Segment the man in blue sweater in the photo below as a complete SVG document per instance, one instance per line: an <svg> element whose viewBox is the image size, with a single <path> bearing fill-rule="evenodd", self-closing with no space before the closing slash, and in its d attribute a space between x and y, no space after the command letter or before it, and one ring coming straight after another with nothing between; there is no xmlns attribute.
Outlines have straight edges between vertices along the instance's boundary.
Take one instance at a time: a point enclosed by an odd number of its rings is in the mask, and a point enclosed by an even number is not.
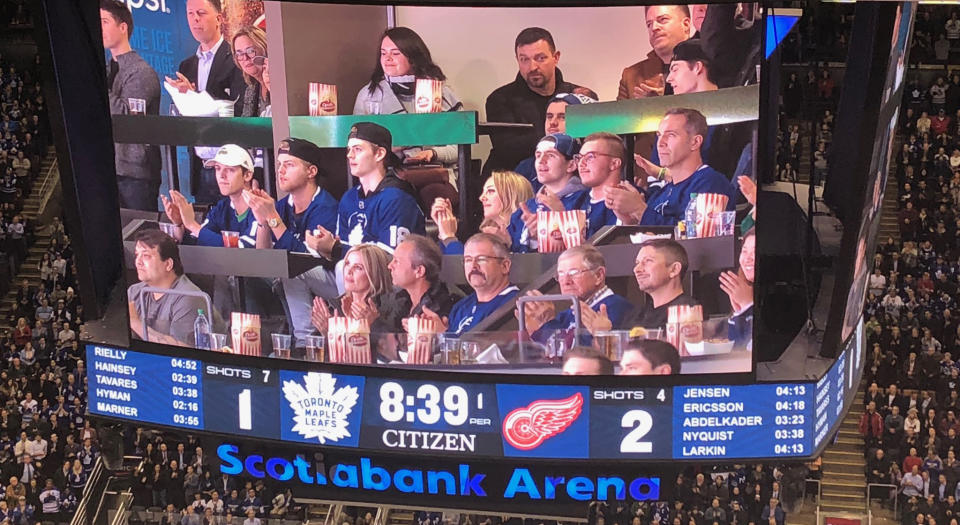
<svg viewBox="0 0 960 525"><path fill-rule="evenodd" d="M580 179L577 175L577 162L573 159L579 150L579 142L564 133L555 133L543 137L537 146L534 157L536 177L541 186L535 197L522 204L512 215L507 230L511 240L511 252L524 253L537 250L537 211L560 211L580 209L581 205L589 198L587 188L581 184Z"/></svg>
<svg viewBox="0 0 960 525"><path fill-rule="evenodd" d="M289 195L275 202L263 189L244 190L243 195L261 227L257 230L256 247L262 249L284 249L292 252L318 254L307 246L305 242L309 234L319 228L334 228L337 220L337 202L329 193L318 185L317 179L322 173L320 166L322 153L319 147L306 139L288 138L280 142L277 151L277 181L279 189ZM292 325L297 347L305 343L304 337L314 332L310 320L310 312L314 297L319 296L328 299L339 295L333 273L322 266L318 266L293 278L282 280L288 316Z"/></svg>
<svg viewBox="0 0 960 525"><path fill-rule="evenodd" d="M359 179L359 184L346 192L340 200L338 211L338 218L335 228L324 227L308 237L308 244L320 254L330 261L339 261L349 248L364 243L374 243L391 254L408 233L425 234L425 221L424 216L416 200L414 188L407 182L397 177L394 170L401 162L392 150L392 135L386 128L370 122L357 122L350 130L347 145L347 159L351 174Z"/></svg>
<svg viewBox="0 0 960 525"><path fill-rule="evenodd" d="M645 204L631 213L635 217L639 215L641 224L674 226L684 218L684 213L692 193L711 193L722 194L728 196L727 211L735 210L736 198L727 177L704 163L700 152L708 129L706 118L697 110L686 108L674 108L667 111L659 126L657 148L662 165L667 171L669 182L660 189L647 197Z"/></svg>
<svg viewBox="0 0 960 525"><path fill-rule="evenodd" d="M605 283L606 274L605 259L598 249L591 245L582 245L565 250L559 257L557 267L557 277L560 287L560 293L576 296L580 302L581 322L586 331L592 335L599 331L623 328L625 319L632 313L633 306L627 299L614 293ZM534 340L544 342L552 336L559 335L567 341L567 348L573 347L572 330L575 326L575 319L572 307L557 314L553 302L532 302L527 304L524 311L526 328ZM527 293L532 296L543 295L535 290Z"/></svg>

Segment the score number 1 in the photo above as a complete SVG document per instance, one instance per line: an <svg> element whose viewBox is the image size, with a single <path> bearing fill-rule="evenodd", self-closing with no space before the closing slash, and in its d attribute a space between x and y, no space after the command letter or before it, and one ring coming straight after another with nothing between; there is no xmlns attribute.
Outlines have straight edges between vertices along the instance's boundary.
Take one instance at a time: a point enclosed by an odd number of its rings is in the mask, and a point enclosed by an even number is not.
<svg viewBox="0 0 960 525"><path fill-rule="evenodd" d="M247 388L240 391L237 398L238 408L238 425L241 430L252 430L252 393L251 389ZM263 382L267 384L271 371L269 370L261 370L263 377Z"/></svg>

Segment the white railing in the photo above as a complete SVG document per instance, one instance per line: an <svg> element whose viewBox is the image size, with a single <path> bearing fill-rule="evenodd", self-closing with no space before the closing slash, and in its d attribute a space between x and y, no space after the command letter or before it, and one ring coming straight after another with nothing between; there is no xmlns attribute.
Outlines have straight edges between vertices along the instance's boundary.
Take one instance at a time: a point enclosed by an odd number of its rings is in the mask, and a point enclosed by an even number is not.
<svg viewBox="0 0 960 525"><path fill-rule="evenodd" d="M57 158L55 156L53 162L41 181L40 194L40 204L38 208L38 211L42 212L52 196L57 183L59 181L58 162Z"/></svg>

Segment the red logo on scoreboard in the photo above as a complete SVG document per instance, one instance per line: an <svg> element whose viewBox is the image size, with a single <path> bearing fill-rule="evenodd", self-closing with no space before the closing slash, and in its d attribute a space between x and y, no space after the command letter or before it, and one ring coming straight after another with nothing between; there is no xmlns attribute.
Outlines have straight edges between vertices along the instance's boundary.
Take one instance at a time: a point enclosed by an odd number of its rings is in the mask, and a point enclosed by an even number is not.
<svg viewBox="0 0 960 525"><path fill-rule="evenodd" d="M570 397L560 400L538 400L525 407L516 408L508 414L504 420L502 429L504 437L508 443L520 450L531 450L537 448L547 439L563 432L578 418L582 411L583 399L579 392Z"/></svg>

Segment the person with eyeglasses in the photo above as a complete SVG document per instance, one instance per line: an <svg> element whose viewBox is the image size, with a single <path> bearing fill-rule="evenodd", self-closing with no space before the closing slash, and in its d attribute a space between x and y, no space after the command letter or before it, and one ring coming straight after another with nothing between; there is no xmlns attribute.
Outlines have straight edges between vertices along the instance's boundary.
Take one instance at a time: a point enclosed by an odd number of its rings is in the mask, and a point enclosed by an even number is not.
<svg viewBox="0 0 960 525"><path fill-rule="evenodd" d="M530 27L521 31L515 39L515 56L519 70L514 81L494 90L487 98L485 105L487 120L493 122L533 124L533 129L496 130L491 132L490 136L493 147L482 171L485 176L496 170L511 170L534 150L539 138L546 134L544 127L547 107L552 98L559 93L582 94L598 100L596 93L587 88L565 81L559 68L560 52L556 47L553 37L548 30L537 27Z"/></svg>
<svg viewBox="0 0 960 525"><path fill-rule="evenodd" d="M674 226L684 219L684 213L693 193L709 193L722 194L728 196L727 211L734 211L736 204L736 195L727 177L704 162L700 151L708 134L707 121L703 114L692 108L673 108L667 111L658 128L657 148L661 162L670 174L670 180L659 191L655 192L643 203L628 212L632 217L640 216L640 224Z"/></svg>
<svg viewBox="0 0 960 525"><path fill-rule="evenodd" d="M498 237L485 233L477 233L470 237L464 245L464 272L470 285L474 292L460 300L453 306L448 317L442 317L436 312L425 306L420 317L433 320L443 327L448 334L458 336L470 330L503 305L514 301L519 291L518 287L509 283L511 262L507 246Z"/></svg>
<svg viewBox="0 0 960 525"><path fill-rule="evenodd" d="M159 115L161 91L156 71L131 47L130 40L134 25L130 10L125 3L117 0L100 0L100 16L103 45L111 54L107 72L108 97L111 115L131 114L135 109L130 106L131 99L143 99L145 114ZM156 212L161 178L161 159L159 149L156 145L115 143L115 159L120 207Z"/></svg>
<svg viewBox="0 0 960 525"><path fill-rule="evenodd" d="M565 116L567 106L598 102L587 95L568 93L559 93L553 97L547 105L546 116L544 124L546 134L566 134ZM540 190L543 185L538 179L536 153L521 161L514 170L529 180L535 192Z"/></svg>
<svg viewBox="0 0 960 525"><path fill-rule="evenodd" d="M604 132L589 134L584 140L579 153L573 157L577 164L579 176L582 184L590 190L577 208L586 211L587 227L587 238L589 238L605 225L628 223L629 216L620 216L615 208L611 206L612 202L607 196L610 188L623 188L639 195L639 191L620 177L627 149L621 138L615 134Z"/></svg>
<svg viewBox="0 0 960 525"><path fill-rule="evenodd" d="M580 302L581 322L586 330L592 335L599 331L622 327L634 308L626 298L616 294L607 286L605 260L600 251L592 245L582 245L568 249L561 254L557 264L557 278L561 294L574 295ZM574 328L575 318L572 307L558 313L553 302L530 302L525 305L525 325L533 340L543 342L563 330L565 339L568 332ZM536 289L527 293L528 297L544 295Z"/></svg>
<svg viewBox="0 0 960 525"><path fill-rule="evenodd" d="M575 139L561 132L544 136L537 145L535 154L536 164L536 176L541 186L536 195L525 202L520 202L520 208L512 213L507 229L511 242L510 248L512 253L524 253L537 250L537 212L549 210L558 211L579 209L587 194L586 188L577 175L577 163L574 159L579 150L579 143Z"/></svg>
<svg viewBox="0 0 960 525"><path fill-rule="evenodd" d="M267 44L265 31L255 26L246 26L238 29L234 34L231 45L234 62L242 73L233 89L234 94L239 97L235 106L235 116L252 117L260 116L261 110L269 105L269 92L264 80L265 62L267 55Z"/></svg>

